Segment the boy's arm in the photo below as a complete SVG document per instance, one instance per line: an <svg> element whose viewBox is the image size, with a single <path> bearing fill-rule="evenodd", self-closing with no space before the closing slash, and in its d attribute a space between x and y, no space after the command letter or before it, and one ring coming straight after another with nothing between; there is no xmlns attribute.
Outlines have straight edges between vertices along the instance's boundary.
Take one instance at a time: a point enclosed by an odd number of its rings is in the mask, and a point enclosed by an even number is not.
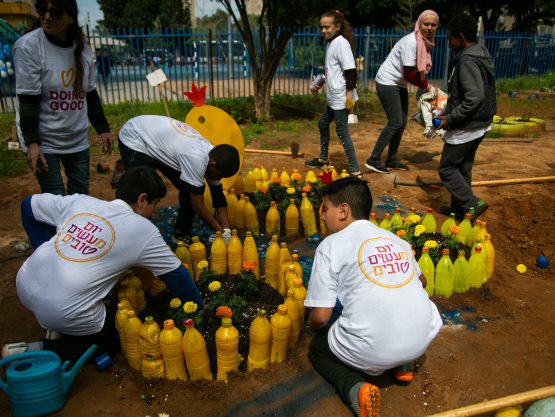
<svg viewBox="0 0 555 417"><path fill-rule="evenodd" d="M309 316L309 328L314 331L318 330L322 328L327 324L331 317L333 311L333 307L315 307L311 309Z"/></svg>
<svg viewBox="0 0 555 417"><path fill-rule="evenodd" d="M159 276L162 281L167 284L173 294L184 302L187 301L192 301L196 303L199 309L204 309L204 304L199 292L189 272L181 264L178 268L170 272Z"/></svg>
<svg viewBox="0 0 555 417"><path fill-rule="evenodd" d="M484 83L480 69L477 64L471 61L462 62L458 70L459 74L459 79L462 92L462 96L460 104L454 108L449 108L446 119L447 125L465 120L473 115L480 105L484 98Z"/></svg>
<svg viewBox="0 0 555 417"><path fill-rule="evenodd" d="M36 220L32 209L31 202L32 196L27 196L21 203L21 210L22 224L27 234L33 248L35 250L43 243L51 239L56 233L56 227L46 223Z"/></svg>

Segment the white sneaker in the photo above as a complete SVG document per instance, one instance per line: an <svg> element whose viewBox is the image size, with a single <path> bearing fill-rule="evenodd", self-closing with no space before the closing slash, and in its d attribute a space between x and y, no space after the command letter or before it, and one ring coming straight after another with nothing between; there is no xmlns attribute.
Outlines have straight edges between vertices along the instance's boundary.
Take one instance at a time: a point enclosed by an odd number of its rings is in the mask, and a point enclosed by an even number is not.
<svg viewBox="0 0 555 417"><path fill-rule="evenodd" d="M12 355L26 352L28 350L27 343L25 342L18 342L20 343L15 343L5 344L2 348L2 357L4 358Z"/></svg>

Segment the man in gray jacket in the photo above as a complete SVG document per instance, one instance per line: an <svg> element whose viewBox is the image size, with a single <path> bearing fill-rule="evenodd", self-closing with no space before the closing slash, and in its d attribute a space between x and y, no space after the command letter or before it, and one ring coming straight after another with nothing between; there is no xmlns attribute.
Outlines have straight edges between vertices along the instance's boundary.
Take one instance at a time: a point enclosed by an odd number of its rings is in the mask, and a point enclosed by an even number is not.
<svg viewBox="0 0 555 417"><path fill-rule="evenodd" d="M496 94L493 62L487 49L482 45L477 43L477 21L469 15L462 14L454 17L447 26L449 46L456 55L449 65L448 89L449 93L447 109L439 127L447 130L444 139L444 145L438 170L440 178L451 195L451 206L439 208L443 214L455 213L456 218L463 219L466 213L470 211L472 222L487 210L488 204L473 194L471 187L471 174L476 152L486 133L491 127L491 123L496 111Z"/></svg>

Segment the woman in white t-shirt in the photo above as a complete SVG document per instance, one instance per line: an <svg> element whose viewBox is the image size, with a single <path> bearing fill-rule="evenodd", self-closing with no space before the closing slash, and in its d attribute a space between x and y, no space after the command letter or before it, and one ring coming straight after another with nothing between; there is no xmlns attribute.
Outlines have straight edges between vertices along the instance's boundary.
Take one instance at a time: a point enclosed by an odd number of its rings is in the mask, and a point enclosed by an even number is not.
<svg viewBox="0 0 555 417"><path fill-rule="evenodd" d="M321 31L326 43L325 72L326 94L327 104L318 124L320 135L320 157L305 161L305 166L312 168L320 168L329 164L328 153L330 135L329 128L331 121L335 120L337 134L344 148L349 165L348 170L351 175L358 176L362 174L359 168L355 150L348 129L348 111L353 108L354 103L357 99L356 90L357 75L355 62L352 50L354 42L354 36L350 25L341 12L336 10L324 13L320 20ZM312 92L317 92L321 88L322 84L311 87Z"/></svg>
<svg viewBox="0 0 555 417"><path fill-rule="evenodd" d="M407 82L432 92L433 87L425 78L431 68L431 50L435 45L433 40L439 24L439 18L436 12L432 10L426 10L419 15L414 31L407 35L397 42L378 71L376 78L376 90L387 117L388 122L378 138L371 154L364 165L371 171L385 174L390 172L390 169L407 170L407 166L397 160L397 153L407 121L408 105L408 97ZM386 146L389 146L385 166L381 161L382 154Z"/></svg>

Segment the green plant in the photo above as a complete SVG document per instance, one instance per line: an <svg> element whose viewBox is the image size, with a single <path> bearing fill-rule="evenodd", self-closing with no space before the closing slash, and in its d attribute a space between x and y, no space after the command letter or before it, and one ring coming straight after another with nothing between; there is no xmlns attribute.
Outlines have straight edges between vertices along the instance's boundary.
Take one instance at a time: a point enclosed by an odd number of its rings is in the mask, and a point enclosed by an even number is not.
<svg viewBox="0 0 555 417"><path fill-rule="evenodd" d="M236 296L241 295L247 297L253 297L258 293L259 289L258 284L255 273L255 266L254 262L250 261L244 261L241 269L239 273L236 278L237 280L237 292ZM238 311L238 309L231 308L235 311Z"/></svg>

